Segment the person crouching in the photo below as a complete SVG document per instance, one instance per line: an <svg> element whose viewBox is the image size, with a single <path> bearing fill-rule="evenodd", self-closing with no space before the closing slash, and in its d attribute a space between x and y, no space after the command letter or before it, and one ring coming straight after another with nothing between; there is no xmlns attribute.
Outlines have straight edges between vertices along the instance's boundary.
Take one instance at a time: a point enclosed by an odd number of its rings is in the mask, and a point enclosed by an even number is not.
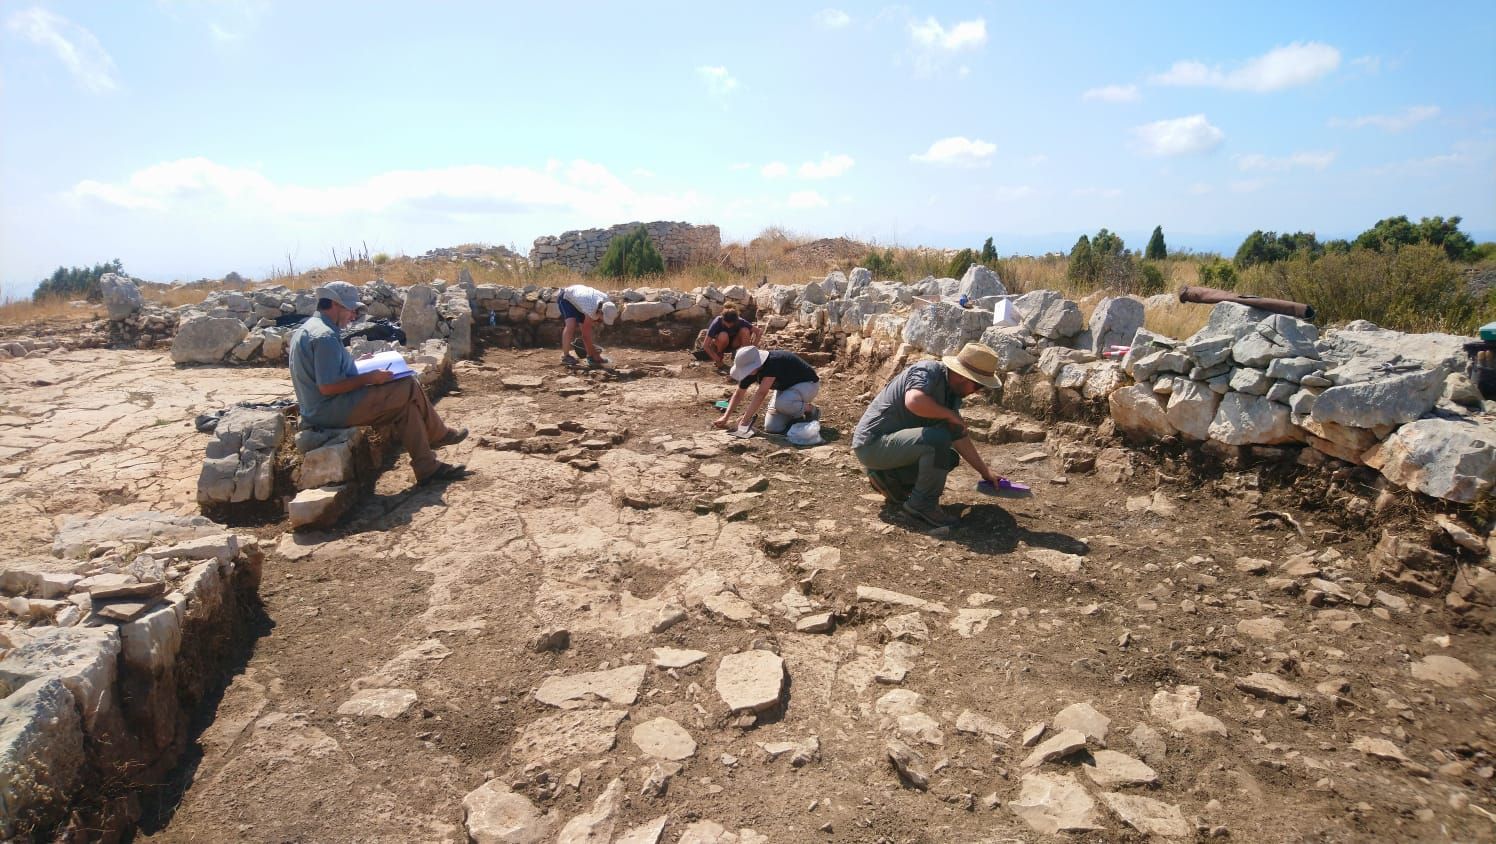
<svg viewBox="0 0 1496 844"><path fill-rule="evenodd" d="M752 426L759 410L768 402L763 428L766 433L784 434L793 423L820 418L820 410L812 403L819 390L819 377L812 366L797 355L783 350L766 351L750 345L738 349L728 376L739 384L722 415L712 423L716 428L729 429L734 412L742 403L753 385L758 384L757 392L748 402L737 427L748 428Z"/></svg>
<svg viewBox="0 0 1496 844"><path fill-rule="evenodd" d="M702 350L714 366L724 366L726 361L741 348L749 346L757 346L763 330L741 316L737 308L733 306L727 306L707 327Z"/></svg>

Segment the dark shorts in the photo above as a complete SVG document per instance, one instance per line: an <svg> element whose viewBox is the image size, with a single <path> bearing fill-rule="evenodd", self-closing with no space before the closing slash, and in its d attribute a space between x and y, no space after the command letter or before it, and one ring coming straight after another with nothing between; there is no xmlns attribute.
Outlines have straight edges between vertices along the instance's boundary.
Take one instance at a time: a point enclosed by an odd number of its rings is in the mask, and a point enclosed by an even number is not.
<svg viewBox="0 0 1496 844"><path fill-rule="evenodd" d="M582 312L566 299L563 294L558 303L562 319L574 319L580 322L584 321L586 317Z"/></svg>

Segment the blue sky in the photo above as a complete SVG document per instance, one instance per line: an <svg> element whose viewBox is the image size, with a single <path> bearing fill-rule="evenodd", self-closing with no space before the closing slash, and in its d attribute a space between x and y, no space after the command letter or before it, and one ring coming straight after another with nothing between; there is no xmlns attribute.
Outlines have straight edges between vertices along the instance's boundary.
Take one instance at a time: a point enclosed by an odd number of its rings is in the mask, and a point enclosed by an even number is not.
<svg viewBox="0 0 1496 844"><path fill-rule="evenodd" d="M1108 226L1137 246L1160 224L1172 246L1230 250L1252 228L1353 235L1384 216L1461 215L1480 239L1496 236L1496 12L1489 2L1445 3L1426 16L1402 3L932 3L927 5L362 3L178 0L150 2L0 2L0 279L14 296L57 267L120 258L131 273L156 280L187 279L329 263L331 247L413 254L470 240L527 247L536 236L639 218L718 223L727 239L748 239L770 224L817 236L846 235L887 244L966 246L992 235L1002 253L1066 250L1080 233Z"/></svg>

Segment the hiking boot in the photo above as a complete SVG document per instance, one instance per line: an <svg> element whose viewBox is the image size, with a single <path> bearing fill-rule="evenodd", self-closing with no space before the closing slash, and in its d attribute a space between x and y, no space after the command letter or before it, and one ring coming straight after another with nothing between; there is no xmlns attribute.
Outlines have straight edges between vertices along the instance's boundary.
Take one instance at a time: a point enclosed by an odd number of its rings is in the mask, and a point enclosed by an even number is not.
<svg viewBox="0 0 1496 844"><path fill-rule="evenodd" d="M608 360L600 355L596 356L591 356L587 358L588 365L592 368L602 368L607 366L609 362Z"/></svg>
<svg viewBox="0 0 1496 844"><path fill-rule="evenodd" d="M892 505L902 504L908 496L900 495L898 489L882 473L875 470L868 470L867 474L868 480L872 488L884 497L886 505Z"/></svg>
<svg viewBox="0 0 1496 844"><path fill-rule="evenodd" d="M563 366L572 367L578 366L580 362L577 357L568 352L563 352L561 363Z"/></svg>
<svg viewBox="0 0 1496 844"><path fill-rule="evenodd" d="M433 445L438 448L458 444L467 438L469 429L465 428L451 429L449 428L442 438Z"/></svg>
<svg viewBox="0 0 1496 844"><path fill-rule="evenodd" d="M960 519L950 514L935 504L927 504L919 505L907 500L902 505L903 512L916 517L936 527L949 527L958 524Z"/></svg>
<svg viewBox="0 0 1496 844"><path fill-rule="evenodd" d="M467 472L465 464L451 464L443 462L438 464L437 468L430 474L418 481L418 485L424 486L433 483L465 479Z"/></svg>

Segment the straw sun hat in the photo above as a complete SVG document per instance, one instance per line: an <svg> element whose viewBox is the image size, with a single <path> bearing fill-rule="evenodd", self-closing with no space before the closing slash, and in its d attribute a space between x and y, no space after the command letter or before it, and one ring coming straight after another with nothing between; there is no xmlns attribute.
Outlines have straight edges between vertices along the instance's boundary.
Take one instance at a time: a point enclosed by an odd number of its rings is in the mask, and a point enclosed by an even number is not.
<svg viewBox="0 0 1496 844"><path fill-rule="evenodd" d="M975 382L989 388L997 387L1000 383L997 374L997 355L990 347L976 343L968 343L954 356L942 356L942 363L950 369Z"/></svg>

